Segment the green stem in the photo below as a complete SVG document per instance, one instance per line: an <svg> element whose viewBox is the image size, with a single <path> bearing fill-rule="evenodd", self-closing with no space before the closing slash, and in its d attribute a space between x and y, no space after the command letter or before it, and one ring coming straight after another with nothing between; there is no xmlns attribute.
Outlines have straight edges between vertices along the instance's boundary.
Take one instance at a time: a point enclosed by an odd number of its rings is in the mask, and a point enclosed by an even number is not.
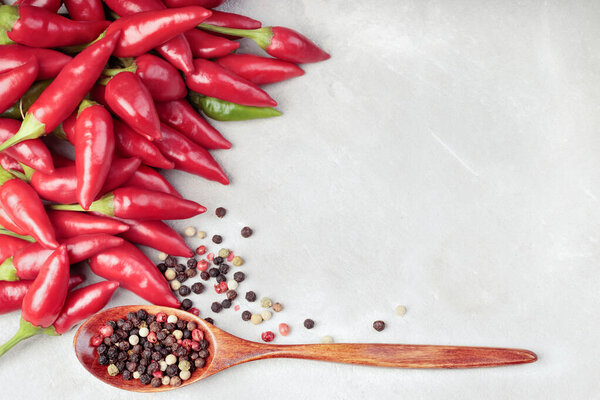
<svg viewBox="0 0 600 400"><path fill-rule="evenodd" d="M4 228L5 227L0 226L0 234L8 236L10 236L18 238L32 243L36 241L33 237L20 235L13 232Z"/></svg>
<svg viewBox="0 0 600 400"><path fill-rule="evenodd" d="M6 31L10 31L15 23L19 18L19 14L18 7L7 5L2 5L0 8L0 27Z"/></svg>
<svg viewBox="0 0 600 400"><path fill-rule="evenodd" d="M80 104L77 114L79 116L80 113L87 108L96 105L100 104L96 102L88 99L84 99ZM65 135L66 137L66 132Z"/></svg>
<svg viewBox="0 0 600 400"><path fill-rule="evenodd" d="M34 169L28 166L21 163L21 166L23 169L25 177L26 182L30 182L35 171Z"/></svg>
<svg viewBox="0 0 600 400"><path fill-rule="evenodd" d="M103 31L95 40L86 44L85 44L63 47L60 48L61 51L68 54L75 54L79 53L84 50L88 47L101 39L105 36L106 32L107 31Z"/></svg>
<svg viewBox="0 0 600 400"><path fill-rule="evenodd" d="M98 212L105 215L110 216L114 216L114 196L112 193L108 193L99 199L93 202L89 208L89 210L84 209L78 204L65 205L61 204L51 205L50 208L56 210L77 211L82 212L89 211Z"/></svg>
<svg viewBox="0 0 600 400"><path fill-rule="evenodd" d="M0 357L2 356L15 346L15 345L24 340L39 334L44 333L44 329L40 327L35 326L21 318L20 323L19 329L15 335L4 344L0 346Z"/></svg>
<svg viewBox="0 0 600 400"><path fill-rule="evenodd" d="M0 151L3 151L12 146L25 140L34 139L41 137L45 134L45 124L44 124L37 120L33 114L27 113L24 119L18 132L0 145Z"/></svg>
<svg viewBox="0 0 600 400"><path fill-rule="evenodd" d="M8 257L0 266L0 281L17 281L19 280L16 269L13 263L12 257Z"/></svg>
<svg viewBox="0 0 600 400"><path fill-rule="evenodd" d="M11 173L6 170L1 166L0 167L0 186L7 182L8 181L15 178Z"/></svg>
<svg viewBox="0 0 600 400"><path fill-rule="evenodd" d="M231 28L221 27L203 23L198 25L198 28L209 31L241 37L248 38L254 40L261 48L265 49L271 44L271 40L273 36L273 32L271 27L263 27L258 29L250 30Z"/></svg>
<svg viewBox="0 0 600 400"><path fill-rule="evenodd" d="M67 137L66 133L63 128L62 123L59 126L52 131L52 134L59 139L63 140L67 140Z"/></svg>
<svg viewBox="0 0 600 400"><path fill-rule="evenodd" d="M15 42L10 39L7 34L7 31L3 29L0 29L0 45L5 45L14 44Z"/></svg>

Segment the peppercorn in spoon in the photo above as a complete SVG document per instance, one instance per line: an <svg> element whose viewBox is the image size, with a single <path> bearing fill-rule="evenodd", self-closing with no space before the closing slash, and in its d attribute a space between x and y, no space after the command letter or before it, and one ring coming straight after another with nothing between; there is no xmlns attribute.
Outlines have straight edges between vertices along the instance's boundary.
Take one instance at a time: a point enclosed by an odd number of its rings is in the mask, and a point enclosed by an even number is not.
<svg viewBox="0 0 600 400"><path fill-rule="evenodd" d="M88 371L104 382L122 389L139 392L154 392L170 390L177 387L169 385L152 386L137 379L124 380L120 375L110 376L105 365L100 365L97 348L90 343L107 321L115 321L141 309L150 314L167 314L183 321L193 322L203 333L203 337L208 343L206 350L208 355L203 366L196 369L180 386L186 386L235 365L250 361L271 358L297 358L366 365L405 368L466 368L499 366L534 362L538 357L529 350L501 348L391 344L352 344L348 343L322 344L280 345L251 342L234 336L216 327L193 314L177 309L149 305L147 306L123 306L105 310L91 317L80 326L74 338L74 346L77 358Z"/></svg>

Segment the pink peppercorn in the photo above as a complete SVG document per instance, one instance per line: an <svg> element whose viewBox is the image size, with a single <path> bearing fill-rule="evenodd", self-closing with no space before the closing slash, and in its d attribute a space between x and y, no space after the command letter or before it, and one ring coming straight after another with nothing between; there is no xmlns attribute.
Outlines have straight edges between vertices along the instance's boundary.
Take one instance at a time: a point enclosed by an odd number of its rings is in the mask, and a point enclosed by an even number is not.
<svg viewBox="0 0 600 400"><path fill-rule="evenodd" d="M207 251L206 246L202 245L196 249L196 254L200 255L204 255L206 252Z"/></svg>
<svg viewBox="0 0 600 400"><path fill-rule="evenodd" d="M148 342L152 343L156 343L158 340L157 336L155 332L149 332L149 333L146 338Z"/></svg>
<svg viewBox="0 0 600 400"><path fill-rule="evenodd" d="M188 350L190 349L192 344L192 340L188 339L183 339L182 344L182 346L186 348Z"/></svg>
<svg viewBox="0 0 600 400"><path fill-rule="evenodd" d="M289 334L290 328L288 324L284 323L280 323L278 328L280 333L282 336L286 336Z"/></svg>
<svg viewBox="0 0 600 400"><path fill-rule="evenodd" d="M193 329L191 333L192 334L192 338L194 341L198 341L198 342L204 339L204 332L199 329Z"/></svg>
<svg viewBox="0 0 600 400"><path fill-rule="evenodd" d="M230 262L233 260L235 256L233 251L230 251L230 252L227 258L227 261Z"/></svg>
<svg viewBox="0 0 600 400"><path fill-rule="evenodd" d="M219 283L220 286L223 291L227 291L228 290L228 286L226 281L224 281Z"/></svg>
<svg viewBox="0 0 600 400"><path fill-rule="evenodd" d="M154 374L151 374L155 377L162 378L163 376L163 372L159 370L152 373Z"/></svg>
<svg viewBox="0 0 600 400"><path fill-rule="evenodd" d="M270 342L274 340L275 336L275 334L271 331L265 331L267 332L263 332L261 336L262 340L266 342Z"/></svg>
<svg viewBox="0 0 600 400"><path fill-rule="evenodd" d="M114 332L112 326L108 325L103 325L103 326L99 328L99 332L103 337L107 337L111 336Z"/></svg>
<svg viewBox="0 0 600 400"><path fill-rule="evenodd" d="M182 339L178 339L177 342L178 345L182 345L183 344L183 340Z"/></svg>
<svg viewBox="0 0 600 400"><path fill-rule="evenodd" d="M156 321L160 323L163 323L167 321L167 317L166 313L160 312L156 314Z"/></svg>
<svg viewBox="0 0 600 400"><path fill-rule="evenodd" d="M200 312L198 308L193 307L186 311L188 311L188 312L193 314L194 315L199 316Z"/></svg>
<svg viewBox="0 0 600 400"><path fill-rule="evenodd" d="M212 252L210 254L209 252L206 258L211 262L213 261L215 256L214 255Z"/></svg>
<svg viewBox="0 0 600 400"><path fill-rule="evenodd" d="M200 343L195 341L193 341L191 347L192 350L195 351L199 351L200 349Z"/></svg>
<svg viewBox="0 0 600 400"><path fill-rule="evenodd" d="M209 264L206 260L202 260L198 263L197 267L199 270L203 272L207 270L209 266Z"/></svg>
<svg viewBox="0 0 600 400"><path fill-rule="evenodd" d="M103 341L103 337L100 335L94 335L90 340L90 345L96 347L100 345Z"/></svg>
<svg viewBox="0 0 600 400"><path fill-rule="evenodd" d="M235 305L234 308L235 311L239 311L240 309L240 305Z"/></svg>
<svg viewBox="0 0 600 400"><path fill-rule="evenodd" d="M225 293L228 289L227 283L224 281L214 285L215 292L220 294L222 293Z"/></svg>

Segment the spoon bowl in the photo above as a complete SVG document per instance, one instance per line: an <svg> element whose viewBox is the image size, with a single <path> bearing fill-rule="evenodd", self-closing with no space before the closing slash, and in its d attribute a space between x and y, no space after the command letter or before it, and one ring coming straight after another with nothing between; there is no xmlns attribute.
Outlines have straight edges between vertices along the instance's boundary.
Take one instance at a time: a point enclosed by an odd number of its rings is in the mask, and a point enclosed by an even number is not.
<svg viewBox="0 0 600 400"><path fill-rule="evenodd" d="M232 366L246 362L268 358L297 358L377 366L407 368L459 368L488 367L515 364L530 363L537 360L536 354L528 350L485 347L385 344L349 344L343 343L325 344L276 345L269 343L258 343L245 340L232 335L183 310L151 305L141 306L121 306L101 311L84 322L76 332L73 343L76 355L81 364L95 377L108 384L121 389L137 392L160 392L186 386L203 379ZM190 378L177 387L162 385L156 388L149 385L143 385L138 379L124 380L121 375L111 376L107 373L107 367L99 364L95 346L90 345L90 340L108 320L117 320L126 316L128 312L135 312L141 308L152 314L163 312L169 315L175 315L182 320L196 322L205 335L205 339L209 342L209 354L204 367L195 370Z"/></svg>

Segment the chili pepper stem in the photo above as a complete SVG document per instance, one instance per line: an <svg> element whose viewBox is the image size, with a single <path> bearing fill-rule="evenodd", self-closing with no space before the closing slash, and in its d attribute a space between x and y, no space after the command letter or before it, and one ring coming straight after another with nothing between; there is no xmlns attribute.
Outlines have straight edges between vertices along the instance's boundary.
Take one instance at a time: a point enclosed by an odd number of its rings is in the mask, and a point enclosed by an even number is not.
<svg viewBox="0 0 600 400"><path fill-rule="evenodd" d="M0 281L17 281L19 280L16 269L13 264L12 257L8 257L0 266Z"/></svg>
<svg viewBox="0 0 600 400"><path fill-rule="evenodd" d="M35 171L34 169L21 163L21 166L24 172L24 180L28 182L30 182Z"/></svg>
<svg viewBox="0 0 600 400"><path fill-rule="evenodd" d="M14 24L19 18L19 13L18 8L13 6L7 5L2 5L0 8L0 26L3 30L7 31L11 30Z"/></svg>
<svg viewBox="0 0 600 400"><path fill-rule="evenodd" d="M14 44L14 40L13 42L9 37L8 38L7 31L3 29L0 29L0 45L3 45Z"/></svg>
<svg viewBox="0 0 600 400"><path fill-rule="evenodd" d="M0 185L1 185L12 179L14 179L14 177L11 173L7 171L2 167L0 165Z"/></svg>
<svg viewBox="0 0 600 400"><path fill-rule="evenodd" d="M114 196L112 193L108 193L99 199L93 202L90 206L88 210L84 210L79 204L75 204L65 205L63 204L51 205L50 208L55 210L76 211L83 212L87 211L92 212L97 212L106 215L110 216L114 216Z"/></svg>
<svg viewBox="0 0 600 400"><path fill-rule="evenodd" d="M18 132L0 145L0 151L5 150L10 147L25 140L39 138L45 134L45 124L44 124L37 120L33 114L27 113L20 127Z"/></svg>
<svg viewBox="0 0 600 400"><path fill-rule="evenodd" d="M264 27L257 29L250 30L222 27L212 25L204 23L198 24L198 28L209 31L241 37L248 38L254 40L261 48L265 49L270 45L273 35L273 30L269 27Z"/></svg>
<svg viewBox="0 0 600 400"><path fill-rule="evenodd" d="M80 113L87 108L96 105L98 105L98 103L94 101L86 99L84 99L80 104L79 109L78 107L77 115L79 116ZM65 135L66 137L66 132Z"/></svg>
<svg viewBox="0 0 600 400"><path fill-rule="evenodd" d="M15 233L0 226L0 234L8 236L10 236L18 238L32 243L36 241L35 240L33 237L29 236L27 236L19 235Z"/></svg>
<svg viewBox="0 0 600 400"><path fill-rule="evenodd" d="M15 345L24 340L39 334L43 333L44 329L40 327L35 326L21 318L20 323L19 329L15 335L5 343L0 346L0 357L2 356L14 347Z"/></svg>

